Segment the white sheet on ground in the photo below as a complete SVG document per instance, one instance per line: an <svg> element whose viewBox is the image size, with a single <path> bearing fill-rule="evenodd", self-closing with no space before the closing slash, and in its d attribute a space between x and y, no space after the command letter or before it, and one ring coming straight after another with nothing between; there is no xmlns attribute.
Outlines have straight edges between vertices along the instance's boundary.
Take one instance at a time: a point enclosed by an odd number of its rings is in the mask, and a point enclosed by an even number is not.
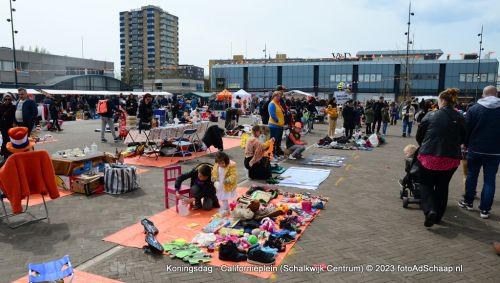
<svg viewBox="0 0 500 283"><path fill-rule="evenodd" d="M329 175L331 170L326 169L322 169L302 167L291 167L281 174L282 177L287 177L278 184L280 186L293 187L311 190L315 190L318 189L320 184L327 179Z"/></svg>

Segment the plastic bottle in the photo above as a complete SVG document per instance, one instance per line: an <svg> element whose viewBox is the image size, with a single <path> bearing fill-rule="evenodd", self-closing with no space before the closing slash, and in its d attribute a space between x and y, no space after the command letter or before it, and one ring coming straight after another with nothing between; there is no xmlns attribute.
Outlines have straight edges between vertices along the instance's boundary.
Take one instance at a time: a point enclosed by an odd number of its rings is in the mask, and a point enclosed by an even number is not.
<svg viewBox="0 0 500 283"><path fill-rule="evenodd" d="M92 143L91 148L91 153L93 154L97 153L98 149L98 145L97 147L96 143Z"/></svg>

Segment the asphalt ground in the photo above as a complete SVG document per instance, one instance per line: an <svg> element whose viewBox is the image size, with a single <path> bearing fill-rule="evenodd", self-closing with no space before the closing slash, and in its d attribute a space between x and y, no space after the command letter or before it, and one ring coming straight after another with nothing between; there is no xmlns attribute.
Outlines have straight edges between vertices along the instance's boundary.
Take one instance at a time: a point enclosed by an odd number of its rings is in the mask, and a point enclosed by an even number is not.
<svg viewBox="0 0 500 283"><path fill-rule="evenodd" d="M490 219L480 219L477 209L471 213L456 206L463 192L462 172L458 169L451 182L448 207L442 224L428 229L423 226L423 213L414 205L407 209L402 208L397 180L404 175L403 147L410 143L416 144L415 139L400 137L401 125L389 127L386 144L371 151L346 151L309 147L304 154L342 155L347 157L346 167L332 169L330 176L315 193L330 197L328 205L308 228L282 264L289 269L306 265L324 264L345 270L333 272L278 272L267 280L236 272L224 272L215 268L211 273L172 272L166 267L184 265L167 257L153 257L138 249L123 247L100 240L111 234L163 210L163 173L161 168L148 167L148 172L140 175L141 189L124 195L116 196L103 194L88 197L75 194L49 202L50 224L46 221L35 223L13 230L0 222L0 282L9 282L26 274L27 263L51 261L68 253L77 269L125 282L176 282L180 281L199 282L258 282L262 281L281 282L408 282L428 281L439 282L498 282L500 277L500 258L492 250L492 241L500 241L500 223L499 200L494 201ZM70 122L64 123L64 132L52 134L57 141L35 146L50 152L77 147L82 148L96 142L101 150L112 152L123 144L100 143L100 134L93 131L100 126L100 120ZM243 163L243 151L239 148L225 150L238 165L239 180L242 186L250 186L255 181L247 181ZM315 125L315 130L303 138L312 144L327 134L326 125ZM213 154L181 163L184 172L201 162L213 162ZM280 165L285 167L302 166L298 161L287 160ZM35 214L41 212L41 205L32 207ZM304 190L289 188L282 188L286 191L300 192ZM482 185L480 177L479 192Z"/></svg>

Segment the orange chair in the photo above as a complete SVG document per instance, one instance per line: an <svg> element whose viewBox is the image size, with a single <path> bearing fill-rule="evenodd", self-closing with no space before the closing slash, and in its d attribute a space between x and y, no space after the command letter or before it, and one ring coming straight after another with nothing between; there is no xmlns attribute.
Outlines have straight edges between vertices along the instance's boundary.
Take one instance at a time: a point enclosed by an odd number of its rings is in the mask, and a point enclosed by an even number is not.
<svg viewBox="0 0 500 283"><path fill-rule="evenodd" d="M0 170L0 200L2 204L4 215L0 217L6 219L9 227L14 228L33 222L48 219L48 212L44 197L47 193L52 199L59 198L59 193L55 179L55 174L52 162L47 151L32 151L28 152L16 153L9 157L5 164ZM41 194L45 211L45 216L37 218L27 211L29 204L29 198L31 194ZM12 225L9 218L12 216L23 213L30 214L33 218L16 225ZM12 209L12 213L8 213L3 199L8 199ZM22 204L22 199L26 199L26 204L24 210Z"/></svg>
<svg viewBox="0 0 500 283"><path fill-rule="evenodd" d="M169 206L169 200L171 199L170 195L173 195L175 202L176 212L178 212L178 207L177 205L179 200L176 197L175 182L177 177L181 175L181 166L173 166L164 168L164 179L165 201L165 206L168 210ZM179 192L183 197L191 198L191 191L189 187L182 186ZM169 186L170 182L172 184Z"/></svg>

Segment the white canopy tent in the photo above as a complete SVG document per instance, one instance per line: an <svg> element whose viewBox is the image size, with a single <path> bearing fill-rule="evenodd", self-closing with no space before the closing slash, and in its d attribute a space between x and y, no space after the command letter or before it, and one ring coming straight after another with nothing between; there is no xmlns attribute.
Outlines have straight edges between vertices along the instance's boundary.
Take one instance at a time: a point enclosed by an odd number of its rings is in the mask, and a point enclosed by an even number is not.
<svg viewBox="0 0 500 283"><path fill-rule="evenodd" d="M249 100L247 101L250 102L252 95L244 90L242 89L240 89L240 90L232 94L232 107L234 107L235 103L237 98L235 97L239 96L241 99L241 101L245 100Z"/></svg>
<svg viewBox="0 0 500 283"><path fill-rule="evenodd" d="M9 92L17 95L18 91L17 89L0 88L0 94L3 94ZM30 94L41 94L40 92L34 89L26 89L27 93Z"/></svg>
<svg viewBox="0 0 500 283"><path fill-rule="evenodd" d="M59 90L45 89L40 91L45 92L52 95L96 95L103 96L118 95L122 94L125 96L127 96L131 94L138 96L142 96L146 94L146 93L150 93L153 96L164 96L169 97L173 96L173 94L168 92L148 92L126 91L104 91L106 90L99 91L77 90Z"/></svg>
<svg viewBox="0 0 500 283"><path fill-rule="evenodd" d="M315 95L311 94L298 90L292 90L290 91L285 93L286 96L295 97L312 97Z"/></svg>

